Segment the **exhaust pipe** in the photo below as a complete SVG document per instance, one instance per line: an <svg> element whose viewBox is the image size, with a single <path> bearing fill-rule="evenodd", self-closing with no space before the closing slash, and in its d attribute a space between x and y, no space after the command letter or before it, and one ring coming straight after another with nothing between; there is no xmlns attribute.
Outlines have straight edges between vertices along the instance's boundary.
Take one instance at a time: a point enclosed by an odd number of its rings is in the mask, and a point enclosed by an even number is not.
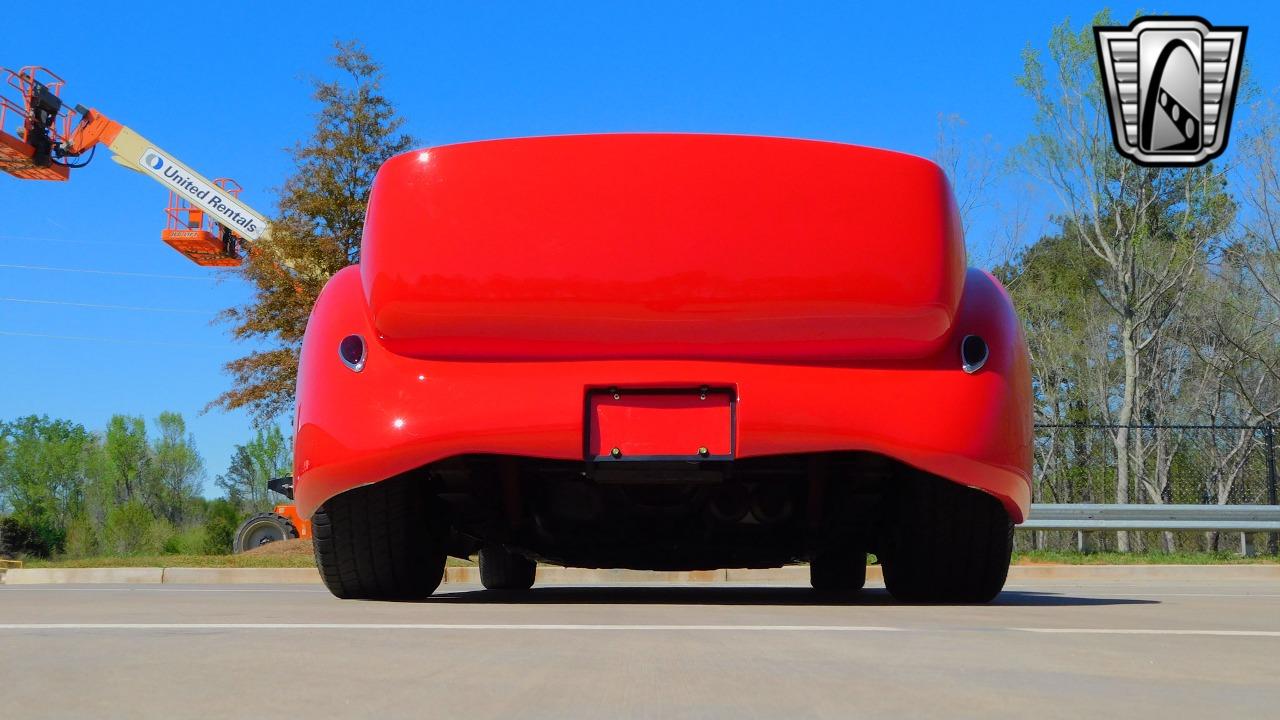
<svg viewBox="0 0 1280 720"><path fill-rule="evenodd" d="M975 335L968 335L963 338L961 345L961 352L962 368L965 373L972 374L978 372L985 364L989 357L989 347L983 338Z"/></svg>
<svg viewBox="0 0 1280 720"><path fill-rule="evenodd" d="M753 488L751 495L751 514L760 524L772 524L782 522L790 518L793 511L793 505L789 490L786 484L779 482L760 482Z"/></svg>
<svg viewBox="0 0 1280 720"><path fill-rule="evenodd" d="M722 522L732 524L740 522L748 513L750 506L750 499L746 488L738 483L724 483L711 497L708 503L708 507L713 517Z"/></svg>

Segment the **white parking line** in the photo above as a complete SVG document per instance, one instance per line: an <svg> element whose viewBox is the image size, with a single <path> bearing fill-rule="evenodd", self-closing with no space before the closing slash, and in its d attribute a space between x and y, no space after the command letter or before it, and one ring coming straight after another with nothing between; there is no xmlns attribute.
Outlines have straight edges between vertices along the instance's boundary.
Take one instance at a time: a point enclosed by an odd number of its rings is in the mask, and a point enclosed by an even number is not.
<svg viewBox="0 0 1280 720"><path fill-rule="evenodd" d="M1149 635L1247 637L1280 638L1280 631L1250 630L1185 629L1177 628L1043 628L1020 627L1008 629L1020 632L1050 634L1122 635Z"/></svg>
<svg viewBox="0 0 1280 720"><path fill-rule="evenodd" d="M1156 597L1192 597L1215 598L1280 598L1280 593L1254 593L1250 592L1230 593L1188 592L1155 592L1136 590L1129 592L1095 592L1088 586L1072 586L1062 585L1056 586L1042 585L1040 586L1008 586L1004 587L1004 592L1036 592L1064 597L1133 597L1137 598ZM1061 591L1070 589L1080 590L1076 593ZM1044 592L1051 589L1051 593Z"/></svg>
<svg viewBox="0 0 1280 720"><path fill-rule="evenodd" d="M892 633L899 632L1009 632L1066 635L1198 636L1265 638L1280 638L1280 631L1254 630L1159 628L1059 628L1015 627L961 628L824 625L677 625L607 624L452 624L430 623L9 623L0 625L0 631L220 631L259 630L294 631L298 630L381 631L393 630L410 631L529 631L556 632L739 632L784 632Z"/></svg>
<svg viewBox="0 0 1280 720"><path fill-rule="evenodd" d="M0 625L0 631L43 630L418 630L441 631L627 631L770 632L899 632L911 630L907 628L872 626L785 625L656 625L598 624L445 624L423 623L9 623Z"/></svg>

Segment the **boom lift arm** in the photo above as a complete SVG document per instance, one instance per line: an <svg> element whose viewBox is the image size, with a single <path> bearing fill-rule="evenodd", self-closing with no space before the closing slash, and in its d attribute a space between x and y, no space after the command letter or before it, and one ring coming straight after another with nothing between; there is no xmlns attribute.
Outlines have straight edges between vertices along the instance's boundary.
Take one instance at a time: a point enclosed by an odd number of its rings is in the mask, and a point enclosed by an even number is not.
<svg viewBox="0 0 1280 720"><path fill-rule="evenodd" d="M238 199L238 191L229 191L224 182L210 181L133 130L95 110L77 106L76 111L82 119L72 132L64 152L68 156L78 156L98 145L105 145L112 153L111 159L121 165L155 179L224 229L221 237L213 237L206 231L199 230L200 221L196 220L186 236L178 236L167 230L165 240L199 264L225 265L227 259L238 259L236 237L250 244L260 242L269 243L270 228L263 216Z"/></svg>

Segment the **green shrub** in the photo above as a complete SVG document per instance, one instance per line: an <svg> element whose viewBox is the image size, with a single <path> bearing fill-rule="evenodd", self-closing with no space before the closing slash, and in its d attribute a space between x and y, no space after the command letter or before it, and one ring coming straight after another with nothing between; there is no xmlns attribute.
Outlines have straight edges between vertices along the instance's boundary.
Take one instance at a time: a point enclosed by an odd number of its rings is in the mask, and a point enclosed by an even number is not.
<svg viewBox="0 0 1280 720"><path fill-rule="evenodd" d="M168 523L156 519L148 509L141 502L133 500L113 508L108 512L103 532L103 548L108 554L123 555L154 554L161 550L167 537L173 531Z"/></svg>
<svg viewBox="0 0 1280 720"><path fill-rule="evenodd" d="M101 541L99 535L92 522L87 516L81 515L72 519L68 525L66 535L65 554L72 558L93 557L101 552Z"/></svg>
<svg viewBox="0 0 1280 720"><path fill-rule="evenodd" d="M201 524L193 524L176 530L166 540L163 547L163 553L168 554L195 555L202 554L204 550L206 531L205 526Z"/></svg>
<svg viewBox="0 0 1280 720"><path fill-rule="evenodd" d="M208 503L204 527L204 540L202 550L206 555L221 555L231 553L236 530L244 518L234 504L224 499L219 499Z"/></svg>
<svg viewBox="0 0 1280 720"><path fill-rule="evenodd" d="M48 523L37 522L15 516L10 516L0 519L0 557L23 558L29 557L49 558L60 550L65 540L65 533Z"/></svg>

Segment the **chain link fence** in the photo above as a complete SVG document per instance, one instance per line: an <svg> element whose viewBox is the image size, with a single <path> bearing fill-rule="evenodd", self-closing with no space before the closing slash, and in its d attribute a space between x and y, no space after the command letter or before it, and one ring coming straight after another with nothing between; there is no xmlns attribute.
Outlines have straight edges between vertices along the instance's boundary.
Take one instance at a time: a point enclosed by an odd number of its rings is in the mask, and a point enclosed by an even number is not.
<svg viewBox="0 0 1280 720"><path fill-rule="evenodd" d="M1033 503L1050 503L1277 504L1276 431L1271 425L1172 425L1040 424L1036 425L1035 462L1032 491ZM1253 542L1275 553L1274 539L1261 534L1194 533L1182 532L1129 532L1128 536L1132 550L1222 550L1246 548ZM1019 534L1019 549L1066 549L1079 547L1082 537L1077 533L1042 531ZM1115 549L1118 539L1116 533L1094 533L1093 542L1098 549ZM1128 456L1127 483L1120 485L1120 458Z"/></svg>

